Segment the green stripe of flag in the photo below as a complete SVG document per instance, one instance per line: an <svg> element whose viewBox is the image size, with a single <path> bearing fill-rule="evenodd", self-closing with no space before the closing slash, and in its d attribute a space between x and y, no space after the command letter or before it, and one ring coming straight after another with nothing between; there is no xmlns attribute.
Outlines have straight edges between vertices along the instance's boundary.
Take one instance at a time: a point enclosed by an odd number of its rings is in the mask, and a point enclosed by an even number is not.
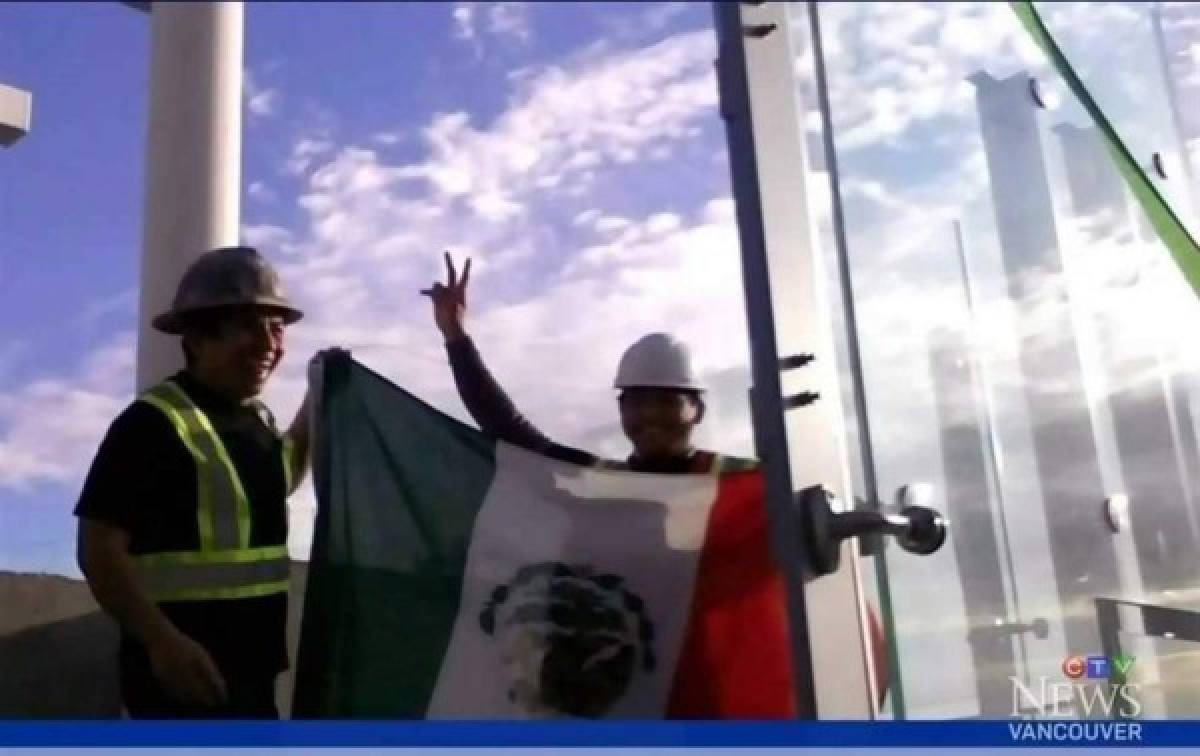
<svg viewBox="0 0 1200 756"><path fill-rule="evenodd" d="M1200 247L1133 157L1070 64L1030 0L1018 0L1010 3L1019 18L1031 36L1049 58L1078 100L1087 111L1102 134L1119 170L1164 244L1168 248L1183 274L1196 293L1200 296Z"/></svg>
<svg viewBox="0 0 1200 756"><path fill-rule="evenodd" d="M298 656L293 714L295 718L331 717L422 718L437 680L458 610L471 531L495 471L494 444L489 438L430 407L342 354L325 358L321 366L314 472L319 504L307 582Z"/></svg>

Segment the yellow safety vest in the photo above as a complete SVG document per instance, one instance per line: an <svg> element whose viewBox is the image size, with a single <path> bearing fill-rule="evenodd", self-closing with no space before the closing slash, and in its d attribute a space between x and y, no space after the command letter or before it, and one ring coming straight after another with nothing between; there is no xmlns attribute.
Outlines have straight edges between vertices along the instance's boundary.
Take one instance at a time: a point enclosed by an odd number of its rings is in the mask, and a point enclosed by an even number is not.
<svg viewBox="0 0 1200 756"><path fill-rule="evenodd" d="M251 517L250 504L239 476L221 440L208 418L176 383L168 380L152 388L139 398L161 411L169 420L194 461L196 469L196 509L199 543L195 550L140 554L133 558L144 587L152 599L159 601L192 601L259 597L288 591L290 568L286 544L250 547ZM285 440L282 461L287 491L291 492L299 462L295 459L292 445Z"/></svg>

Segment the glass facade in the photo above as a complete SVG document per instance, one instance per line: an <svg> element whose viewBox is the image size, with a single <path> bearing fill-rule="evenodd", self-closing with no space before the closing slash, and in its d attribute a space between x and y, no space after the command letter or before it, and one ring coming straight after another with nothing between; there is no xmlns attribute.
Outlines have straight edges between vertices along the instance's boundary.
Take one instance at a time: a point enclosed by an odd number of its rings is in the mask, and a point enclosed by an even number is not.
<svg viewBox="0 0 1200 756"><path fill-rule="evenodd" d="M1065 658L1102 654L1094 599L1106 597L1200 610L1200 400L1195 379L1198 353L1191 334L1200 306L1115 169L1099 133L1009 8L1001 3L826 3L818 7L850 281L838 281L828 175L815 80L808 4L792 4L791 23L812 186L825 201L822 255L828 257L832 289L854 297L875 477L885 507L900 486L927 481L937 490L934 504L952 523L948 547L924 559L885 549L876 591L890 600L889 632L901 681L891 698L893 716L908 718L1046 716L1015 688L1070 681L1063 671ZM1049 3L1037 6L1052 33L1132 153L1195 235L1193 164L1200 133L1194 103L1200 90L1200 6L1187 4ZM1198 687L1177 654L1164 647L1145 657L1138 673L1156 681L1160 706L1146 706L1145 717L1172 710L1170 700Z"/></svg>

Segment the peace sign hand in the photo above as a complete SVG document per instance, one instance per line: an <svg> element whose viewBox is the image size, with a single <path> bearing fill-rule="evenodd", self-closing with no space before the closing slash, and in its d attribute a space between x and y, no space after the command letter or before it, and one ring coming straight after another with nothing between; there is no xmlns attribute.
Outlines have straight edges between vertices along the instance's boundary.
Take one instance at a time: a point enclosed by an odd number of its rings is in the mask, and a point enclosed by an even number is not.
<svg viewBox="0 0 1200 756"><path fill-rule="evenodd" d="M421 294L428 296L432 300L435 323L447 342L463 338L466 334L464 324L466 305L466 290L471 268L471 259L467 259L460 279L449 252L445 252L444 257L447 270L447 283L435 282L430 288L422 290Z"/></svg>

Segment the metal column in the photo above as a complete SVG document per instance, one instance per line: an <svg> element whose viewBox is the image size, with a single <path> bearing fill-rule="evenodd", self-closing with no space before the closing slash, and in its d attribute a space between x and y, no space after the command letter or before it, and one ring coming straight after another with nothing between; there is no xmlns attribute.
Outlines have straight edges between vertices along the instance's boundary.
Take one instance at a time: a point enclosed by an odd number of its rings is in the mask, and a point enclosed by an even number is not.
<svg viewBox="0 0 1200 756"><path fill-rule="evenodd" d="M718 75L722 116L725 120L743 265L743 282L751 348L752 412L757 450L764 467L774 549L785 575L794 648L794 674L801 717L864 718L872 716L872 672L863 656L866 621L853 542L842 543L842 570L815 580L805 560L808 534L793 500L793 491L820 484L847 502L851 494L833 334L820 257L814 248L802 129L787 4L713 2L719 44ZM795 395L785 401L782 368L795 364ZM816 358L810 361L785 359L804 354Z"/></svg>

